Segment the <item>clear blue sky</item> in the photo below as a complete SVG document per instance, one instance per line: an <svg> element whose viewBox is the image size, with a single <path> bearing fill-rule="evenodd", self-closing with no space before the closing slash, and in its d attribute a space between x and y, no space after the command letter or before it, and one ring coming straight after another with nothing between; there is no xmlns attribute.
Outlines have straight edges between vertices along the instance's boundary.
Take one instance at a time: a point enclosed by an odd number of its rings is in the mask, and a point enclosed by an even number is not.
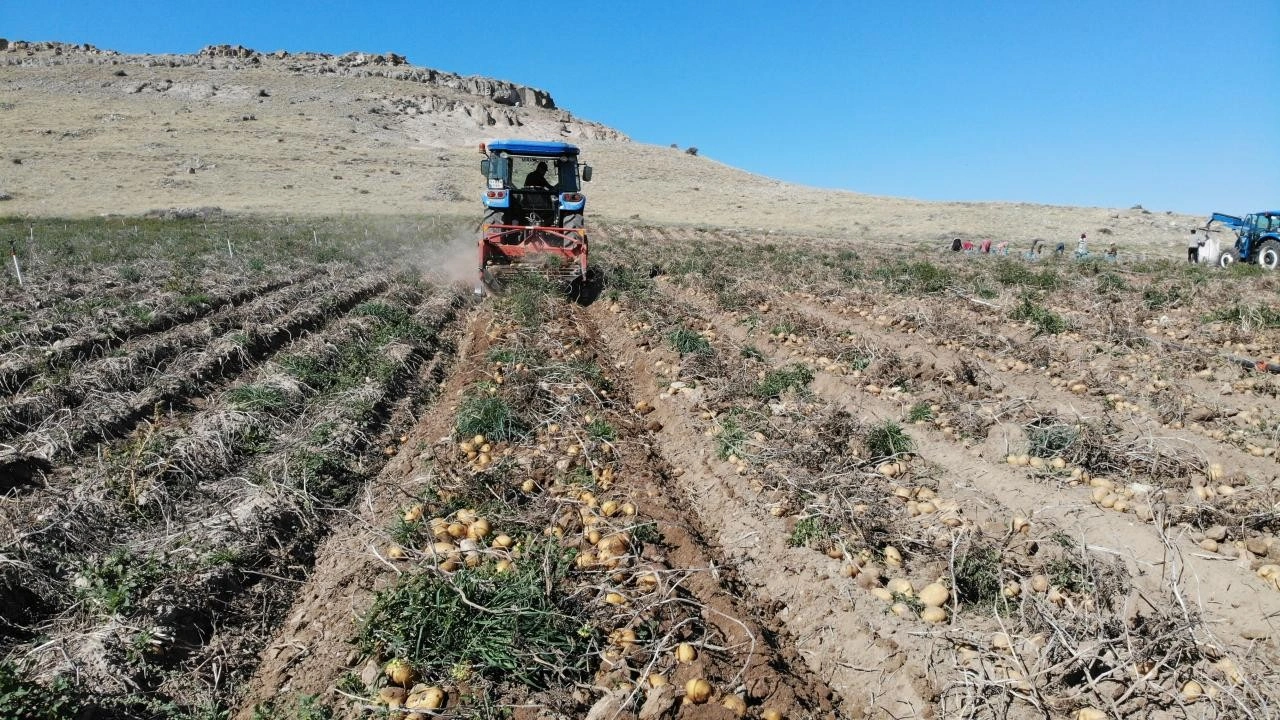
<svg viewBox="0 0 1280 720"><path fill-rule="evenodd" d="M940 200L1005 200L1119 207L1140 203L1153 210L1245 212L1280 207L1280 0L1046 0L827 2L700 1L666 2L511 2L499 1L325 2L138 0L0 0L0 36L11 39L79 41L128 52L192 52L213 43L241 44L261 50L398 51L419 65L466 74L488 75L544 88L573 113L617 127L641 142L697 146L703 154L738 167L785 180L870 193Z"/></svg>

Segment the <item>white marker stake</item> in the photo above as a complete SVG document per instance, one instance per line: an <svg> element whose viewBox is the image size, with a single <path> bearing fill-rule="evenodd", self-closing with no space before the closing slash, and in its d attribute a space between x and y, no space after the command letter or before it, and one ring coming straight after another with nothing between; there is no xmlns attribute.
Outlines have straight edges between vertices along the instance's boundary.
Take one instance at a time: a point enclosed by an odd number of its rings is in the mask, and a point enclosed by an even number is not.
<svg viewBox="0 0 1280 720"><path fill-rule="evenodd" d="M234 260L234 252L230 241L229 236L225 238L228 251L230 257Z"/></svg>
<svg viewBox="0 0 1280 720"><path fill-rule="evenodd" d="M10 242L11 250L11 257L15 270L15 271L20 287L24 286L24 282L13 242Z"/></svg>

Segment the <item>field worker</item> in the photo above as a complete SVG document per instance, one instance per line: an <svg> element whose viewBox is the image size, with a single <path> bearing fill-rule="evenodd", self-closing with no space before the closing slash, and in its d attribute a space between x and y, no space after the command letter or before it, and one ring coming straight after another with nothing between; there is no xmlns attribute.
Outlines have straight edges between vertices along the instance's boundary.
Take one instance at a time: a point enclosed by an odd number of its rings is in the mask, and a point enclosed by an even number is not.
<svg viewBox="0 0 1280 720"><path fill-rule="evenodd" d="M1086 233L1081 233L1077 248L1075 253L1077 257L1083 257L1088 255L1088 243Z"/></svg>
<svg viewBox="0 0 1280 720"><path fill-rule="evenodd" d="M1055 256L1062 256L1065 252L1066 245L1064 241L1059 241L1055 248Z"/></svg>
<svg viewBox="0 0 1280 720"><path fill-rule="evenodd" d="M535 170L531 171L526 177L524 185L525 188L539 187L550 190L551 187L546 177L548 166L545 161L539 161L536 166Z"/></svg>
<svg viewBox="0 0 1280 720"><path fill-rule="evenodd" d="M1002 241L1001 243L997 244L996 249L997 254L1004 255L1008 254L1008 241Z"/></svg>
<svg viewBox="0 0 1280 720"><path fill-rule="evenodd" d="M952 241L951 250L954 252L958 252L962 250L963 244L961 238L957 237Z"/></svg>
<svg viewBox="0 0 1280 720"><path fill-rule="evenodd" d="M1116 262L1118 258L1118 248L1116 244L1112 243L1109 247L1105 255L1105 259L1110 262Z"/></svg>
<svg viewBox="0 0 1280 720"><path fill-rule="evenodd" d="M1203 241L1199 236L1196 228L1192 228L1190 232L1187 248L1187 261L1190 263L1198 263L1199 259L1199 248L1203 245Z"/></svg>
<svg viewBox="0 0 1280 720"><path fill-rule="evenodd" d="M974 249L974 243L970 240L965 240L962 245L963 250L967 253Z"/></svg>
<svg viewBox="0 0 1280 720"><path fill-rule="evenodd" d="M992 245L992 241L989 237L988 239L984 239L981 245L981 252L985 254L989 254L991 250Z"/></svg>

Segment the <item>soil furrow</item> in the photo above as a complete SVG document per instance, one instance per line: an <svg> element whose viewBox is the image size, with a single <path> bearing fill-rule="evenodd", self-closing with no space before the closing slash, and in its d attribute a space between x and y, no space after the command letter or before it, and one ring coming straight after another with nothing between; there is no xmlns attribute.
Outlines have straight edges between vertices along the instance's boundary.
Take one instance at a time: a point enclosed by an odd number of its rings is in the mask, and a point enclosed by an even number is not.
<svg viewBox="0 0 1280 720"><path fill-rule="evenodd" d="M199 349L230 328L244 330L248 323L267 320L319 289L320 283L292 284L282 289L263 294L244 304L226 306L204 318L125 343L123 347L128 351L72 367L65 379L37 390L20 394L0 405L0 441L30 430L39 422L60 409L77 407L93 396L136 390L154 376L163 373L166 363L181 353Z"/></svg>
<svg viewBox="0 0 1280 720"><path fill-rule="evenodd" d="M11 359L0 365L0 389L10 393L20 390L25 383L48 368L59 367L69 362L85 360L102 354L131 339L168 329L194 320L228 305L235 305L272 291L304 280L315 275L319 270L311 269L283 278L277 278L262 284L225 294L205 297L203 302L175 309L171 312L153 316L148 321L105 330L94 328L93 333L80 337L71 336L58 342L39 358Z"/></svg>
<svg viewBox="0 0 1280 720"><path fill-rule="evenodd" d="M336 314L343 313L388 286L384 279L373 278L321 296L316 303L297 308L274 322L262 323L255 319L248 322L244 328L227 333L200 351L187 354L170 364L164 376L141 390L96 398L92 414L60 415L46 422L50 427L25 434L8 450L0 449L0 468L6 469L15 483L27 482L54 461L98 440L122 435L162 404L172 405L179 400L201 396L225 378L233 377L302 334L323 326Z"/></svg>

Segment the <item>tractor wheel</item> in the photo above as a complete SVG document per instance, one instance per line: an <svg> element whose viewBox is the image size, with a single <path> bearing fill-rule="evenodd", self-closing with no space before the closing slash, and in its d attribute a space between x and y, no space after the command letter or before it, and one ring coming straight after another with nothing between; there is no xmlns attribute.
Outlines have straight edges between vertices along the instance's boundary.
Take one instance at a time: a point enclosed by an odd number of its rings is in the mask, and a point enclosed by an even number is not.
<svg viewBox="0 0 1280 720"><path fill-rule="evenodd" d="M1217 262L1219 267L1224 269L1228 268L1237 262L1239 259L1237 250L1232 248L1222 250Z"/></svg>
<svg viewBox="0 0 1280 720"><path fill-rule="evenodd" d="M504 211L500 209L488 209L485 214L482 223L482 228L484 225L499 224L503 224L503 219Z"/></svg>
<svg viewBox="0 0 1280 720"><path fill-rule="evenodd" d="M584 227L584 218L582 214L577 213L563 215L561 222L561 227L567 229L579 229Z"/></svg>
<svg viewBox="0 0 1280 720"><path fill-rule="evenodd" d="M1270 239L1263 242L1260 247L1257 256L1257 263L1266 270L1275 270L1280 267L1280 241Z"/></svg>

